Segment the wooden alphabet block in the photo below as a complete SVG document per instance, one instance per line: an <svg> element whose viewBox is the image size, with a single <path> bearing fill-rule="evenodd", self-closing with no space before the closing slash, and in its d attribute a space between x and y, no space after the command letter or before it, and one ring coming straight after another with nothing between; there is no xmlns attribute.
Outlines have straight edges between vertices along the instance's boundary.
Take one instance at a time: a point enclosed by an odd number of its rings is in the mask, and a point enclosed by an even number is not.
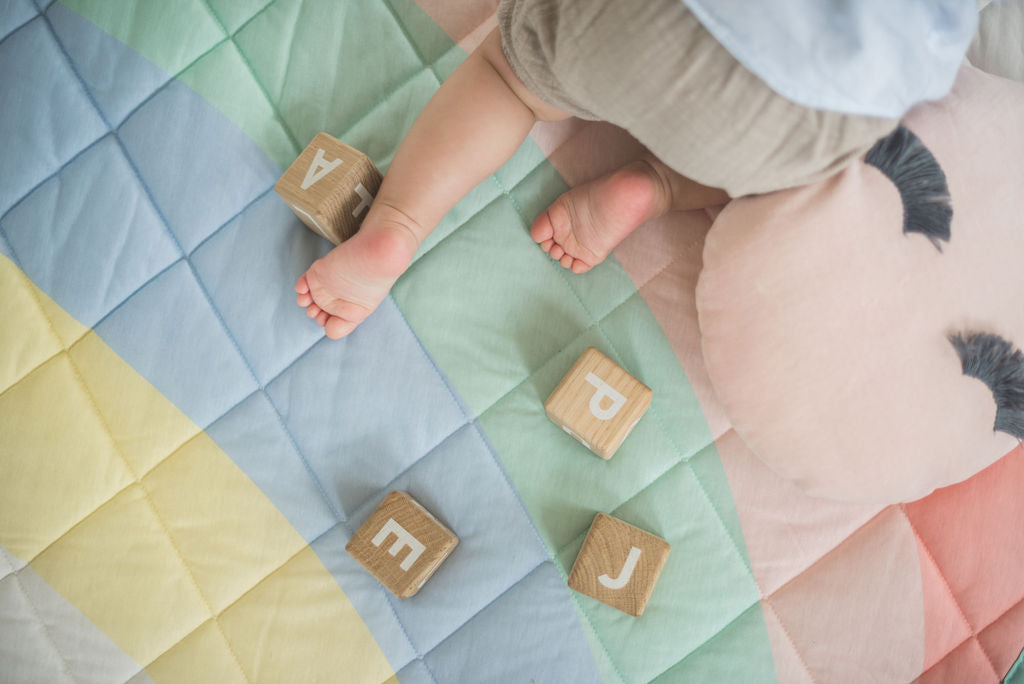
<svg viewBox="0 0 1024 684"><path fill-rule="evenodd" d="M606 460L610 459L649 407L653 395L652 391L606 356L594 348L588 348L581 356L555 389L545 403L545 410L551 420L597 455Z"/></svg>
<svg viewBox="0 0 1024 684"><path fill-rule="evenodd" d="M383 177L367 156L322 131L310 143L275 184L275 190L307 226L337 245L355 233L373 201Z"/></svg>
<svg viewBox="0 0 1024 684"><path fill-rule="evenodd" d="M356 532L346 546L346 551L398 598L407 598L417 593L457 545L459 540L455 534L405 492L391 491L368 519Z"/></svg>
<svg viewBox="0 0 1024 684"><path fill-rule="evenodd" d="M570 573L568 584L570 588L638 618L642 615L670 551L670 545L665 540L603 513L597 513Z"/></svg>

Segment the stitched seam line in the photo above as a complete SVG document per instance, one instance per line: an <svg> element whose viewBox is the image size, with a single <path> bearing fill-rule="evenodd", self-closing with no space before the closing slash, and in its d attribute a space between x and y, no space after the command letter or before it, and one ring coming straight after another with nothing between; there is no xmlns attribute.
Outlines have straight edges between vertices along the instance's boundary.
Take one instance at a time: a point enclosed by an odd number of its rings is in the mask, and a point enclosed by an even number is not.
<svg viewBox="0 0 1024 684"><path fill-rule="evenodd" d="M72 682L77 682L78 680L74 675L67 660L64 655L57 646L50 629L42 617L23 584L20 577L20 571L13 570L9 573L11 580L16 586L28 605L35 619L41 627L47 642L59 659L62 673Z"/></svg>
<svg viewBox="0 0 1024 684"><path fill-rule="evenodd" d="M391 15L392 18L399 28L408 44L411 48L419 61L426 69L430 71L439 86L443 81L436 72L434 62L428 64L415 41L405 25L400 19L392 5L390 0L384 0L383 3Z"/></svg>
<svg viewBox="0 0 1024 684"><path fill-rule="evenodd" d="M274 118L281 126L296 154L303 149L282 115L275 101L271 98L262 81L257 75L249 59L238 45L235 39L237 33L244 29L248 24L273 4L272 0L250 18L233 33L228 31L218 14L214 10L208 0L203 0L203 5L208 13L218 25L241 58L244 65L257 86L264 99L271 107Z"/></svg>
<svg viewBox="0 0 1024 684"><path fill-rule="evenodd" d="M247 589L223 608L215 613L211 609L211 616L204 620L173 644L167 648L139 671L145 671L167 653L171 651L183 642L190 636L212 620L219 622L220 618L259 587L293 561L302 553L308 550L315 552L313 545L337 527L342 525L341 521L336 521L307 544L303 539L303 545L295 552L290 555L282 562Z"/></svg>
<svg viewBox="0 0 1024 684"><path fill-rule="evenodd" d="M35 14L26 21L14 28L2 37L0 37L0 47L12 36L26 26L39 17L41 14L37 9Z"/></svg>
<svg viewBox="0 0 1024 684"><path fill-rule="evenodd" d="M425 659L432 653L459 632L469 627L469 625L475 618L483 613L505 596L516 587L526 580L546 564L551 563L551 559L546 557L542 559L522 576L514 581L507 587L495 595L494 597L465 620L448 635L434 646L424 653L422 657L426 666Z"/></svg>
<svg viewBox="0 0 1024 684"><path fill-rule="evenodd" d="M937 563L930 549L924 541L906 510L905 504L901 504L897 508L904 517L920 547L924 549L928 559L942 579L943 588L956 607L959 617L967 627L973 638L978 641L979 648L991 670L997 679L1001 678L990 655L978 639L979 632L968 619L945 574Z"/></svg>
<svg viewBox="0 0 1024 684"><path fill-rule="evenodd" d="M774 606L769 597L766 597L761 600L762 605L768 608L775 617L786 639L792 648L799 662L806 672L812 683L817 681L812 672L805 658L798 647L789 630Z"/></svg>
<svg viewBox="0 0 1024 684"><path fill-rule="evenodd" d="M727 623L713 634L702 641L700 645L675 662L670 665L654 676L650 677L650 682L656 682L670 671L683 664L724 633L735 624L754 610L761 607L760 601L756 601L749 606L741 611Z"/></svg>

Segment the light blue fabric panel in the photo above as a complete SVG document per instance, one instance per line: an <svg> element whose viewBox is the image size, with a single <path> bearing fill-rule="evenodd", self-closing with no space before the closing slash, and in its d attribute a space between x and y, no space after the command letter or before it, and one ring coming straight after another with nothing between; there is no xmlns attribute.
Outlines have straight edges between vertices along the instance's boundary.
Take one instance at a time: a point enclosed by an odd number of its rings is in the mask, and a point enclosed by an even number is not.
<svg viewBox="0 0 1024 684"><path fill-rule="evenodd" d="M196 250L191 258L200 278L262 384L268 383L323 336L322 329L307 317L304 310L296 305L291 287L312 263L330 244L304 227L276 193L269 191Z"/></svg>
<svg viewBox="0 0 1024 684"><path fill-rule="evenodd" d="M28 0L0 0L0 41L15 29L31 19L37 12L35 6Z"/></svg>
<svg viewBox="0 0 1024 684"><path fill-rule="evenodd" d="M109 124L116 127L127 117L130 112L168 80L169 76L147 60L142 59L130 48L111 36L88 25L87 20L58 2L52 4L47 11L47 15L58 38L74 63L79 74Z"/></svg>
<svg viewBox="0 0 1024 684"><path fill-rule="evenodd" d="M532 682L538 684L589 684L602 681L593 659L580 660L578 653L588 648L584 635L578 626L578 618L569 604L563 600L565 589L561 577L550 562L545 562L521 582L496 599L494 603L459 629L456 633L425 658L426 664L440 682Z"/></svg>
<svg viewBox="0 0 1024 684"><path fill-rule="evenodd" d="M204 428L258 389L256 381L240 356L213 309L209 305L189 267L184 261L179 261L133 296L97 326L96 330L112 349L153 384L195 423Z"/></svg>
<svg viewBox="0 0 1024 684"><path fill-rule="evenodd" d="M54 41L44 19L38 17L8 36L0 45L0 92L3 98L0 107L0 183L0 217L4 214L22 197L107 130Z"/></svg>
<svg viewBox="0 0 1024 684"><path fill-rule="evenodd" d="M280 171L266 155L231 122L219 114L212 117L213 107L180 81L173 81L142 106L121 128L120 135L146 186L150 189L158 207L186 252L190 253L207 237L266 191L278 178Z"/></svg>
<svg viewBox="0 0 1024 684"><path fill-rule="evenodd" d="M398 681L402 684L437 684L438 680L434 674L430 672L423 660L419 659L411 662L397 673Z"/></svg>
<svg viewBox="0 0 1024 684"><path fill-rule="evenodd" d="M256 392L207 429L207 433L267 496L307 542L312 542L337 523L338 519L325 500L324 493L297 451L280 418L264 393Z"/></svg>
<svg viewBox="0 0 1024 684"><path fill-rule="evenodd" d="M387 485L349 520L353 529L361 525L388 491L395 489L406 491L453 531L460 539L459 545L422 590L412 599L396 601L395 609L419 654L429 652L460 626L548 557L521 503L475 424L462 428L395 481ZM547 625L539 627L531 620L520 625L520 629L548 629ZM562 602L570 609L564 587Z"/></svg>
<svg viewBox="0 0 1024 684"><path fill-rule="evenodd" d="M268 387L268 394L284 418L299 447L326 488L333 505L348 515L467 421L439 372L430 362L390 298L351 335L339 341L314 347Z"/></svg>
<svg viewBox="0 0 1024 684"><path fill-rule="evenodd" d="M113 136L108 134L77 157L15 207L1 223L22 268L27 271L38 286L59 301L67 303L66 309L82 324L91 327L133 292L180 257L180 253L165 229ZM112 251L120 256L116 261L107 257Z"/></svg>

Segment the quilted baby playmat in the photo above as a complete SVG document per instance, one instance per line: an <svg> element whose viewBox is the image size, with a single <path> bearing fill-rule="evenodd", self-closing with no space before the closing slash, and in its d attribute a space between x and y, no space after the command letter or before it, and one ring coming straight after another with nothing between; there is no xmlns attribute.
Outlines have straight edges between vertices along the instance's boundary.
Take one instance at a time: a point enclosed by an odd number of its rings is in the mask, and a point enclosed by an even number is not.
<svg viewBox="0 0 1024 684"><path fill-rule="evenodd" d="M754 454L715 391L702 351L696 290L713 217L701 212L674 214L642 227L591 273L573 276L550 260L527 235L532 219L565 189L631 158L637 145L606 125L580 122L538 127L512 160L449 213L379 310L346 339L332 342L295 304L294 282L331 245L301 224L272 186L315 135L323 130L367 154L383 172L420 109L494 25L494 3L433 0L6 0L0 14L0 682L699 682L997 682L1015 675L1024 642L1024 450L1013 445L970 477L903 504L868 503L813 496ZM611 460L599 459L548 419L543 403L587 347L599 350L652 390L651 405ZM458 537L458 544L415 595L397 599L345 549L390 492L405 492ZM570 571L598 512L667 540L671 548L642 616L636 617L567 587ZM741 393L770 403L786 400L788 387L750 382ZM798 428L830 447L827 428L810 420ZM880 441L873 453L895 462L902 453Z"/></svg>

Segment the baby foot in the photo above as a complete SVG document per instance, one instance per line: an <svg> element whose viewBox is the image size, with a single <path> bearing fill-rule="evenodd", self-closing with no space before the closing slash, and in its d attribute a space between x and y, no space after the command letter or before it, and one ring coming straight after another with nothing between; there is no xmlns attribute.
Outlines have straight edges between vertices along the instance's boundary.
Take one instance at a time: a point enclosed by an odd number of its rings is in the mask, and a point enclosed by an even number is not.
<svg viewBox="0 0 1024 684"><path fill-rule="evenodd" d="M368 216L361 229L352 237L312 264L306 273L300 277L295 287L298 305L306 308L307 315L321 325L329 338L338 339L351 333L384 299L399 276L406 270L416 251L418 243L412 232L396 221L382 219L380 210Z"/></svg>
<svg viewBox="0 0 1024 684"><path fill-rule="evenodd" d="M671 207L670 187L646 160L638 160L598 179L576 187L560 196L533 224L529 234L550 256L575 273L582 273L597 265L628 235L643 222L665 214Z"/></svg>

